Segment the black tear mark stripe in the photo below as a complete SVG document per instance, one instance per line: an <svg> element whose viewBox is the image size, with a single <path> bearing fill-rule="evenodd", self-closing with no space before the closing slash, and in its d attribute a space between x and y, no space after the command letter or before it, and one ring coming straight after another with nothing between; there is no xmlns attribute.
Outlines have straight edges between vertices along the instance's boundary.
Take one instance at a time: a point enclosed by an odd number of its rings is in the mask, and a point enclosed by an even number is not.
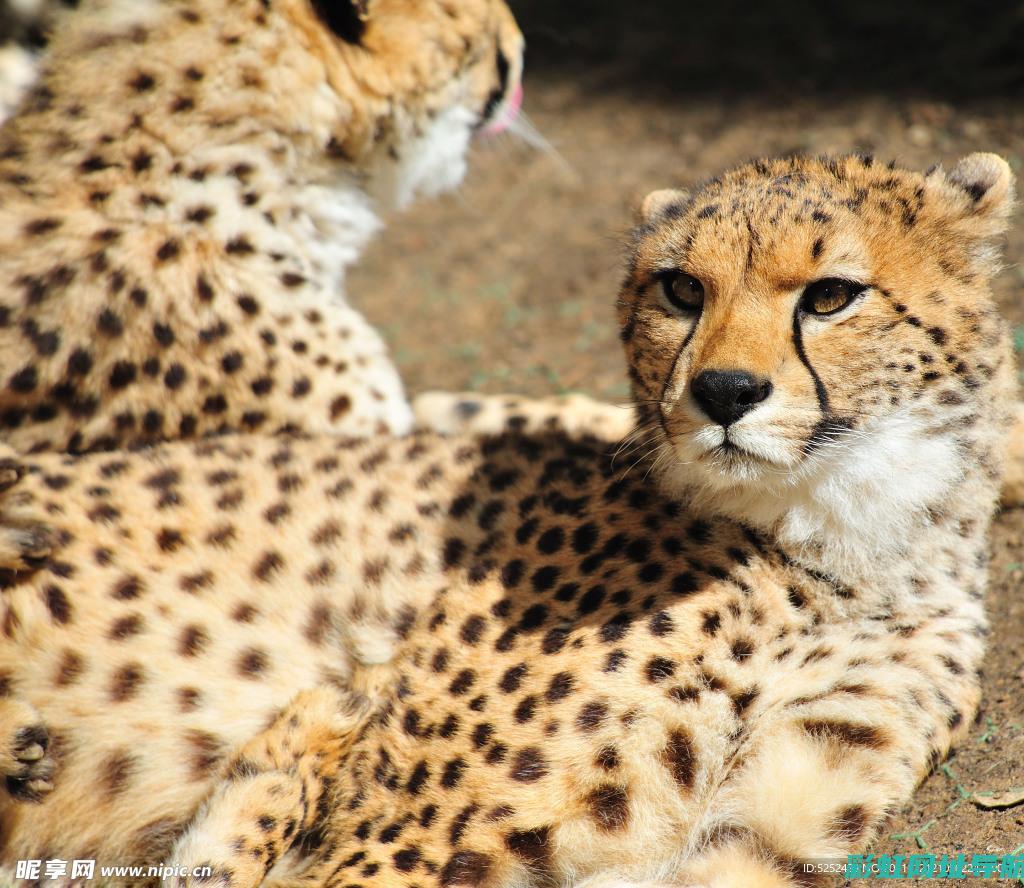
<svg viewBox="0 0 1024 888"><path fill-rule="evenodd" d="M749 273L752 268L754 251L755 245L759 243L757 236L749 216L749 214L745 214L745 218L748 235L748 243L745 264L745 272Z"/></svg>
<svg viewBox="0 0 1024 888"><path fill-rule="evenodd" d="M799 358L808 371L814 383L815 389L820 411L824 417L830 417L830 404L827 390L815 369L809 360L803 345L800 323L800 309L798 305L794 311L792 327L793 333L793 344Z"/></svg>
<svg viewBox="0 0 1024 888"><path fill-rule="evenodd" d="M684 338L676 352L660 394L658 406L659 421L667 438L671 439L671 435L667 425L667 417L665 413L665 402L668 388L674 378L679 359L691 340L703 315L703 310L694 320L693 325Z"/></svg>

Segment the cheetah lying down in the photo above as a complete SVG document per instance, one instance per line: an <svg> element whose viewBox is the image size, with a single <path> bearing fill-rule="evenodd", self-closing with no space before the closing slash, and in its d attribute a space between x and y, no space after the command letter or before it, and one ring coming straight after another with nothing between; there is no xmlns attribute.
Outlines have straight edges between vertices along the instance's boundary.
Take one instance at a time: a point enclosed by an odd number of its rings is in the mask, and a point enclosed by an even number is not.
<svg viewBox="0 0 1024 888"><path fill-rule="evenodd" d="M1008 165L992 155L970 155L948 173L917 174L858 157L754 162L689 194L657 192L646 201L618 311L651 473L614 468L604 444L541 431L452 439L421 433L406 439L231 436L125 453L25 457L21 507L45 510L54 526L55 552L35 573L13 576L3 595L3 749L17 758L17 707L31 703L45 718L49 793L0 805L3 862L44 855L209 866L222 885L501 886L569 885L804 886L828 883L802 863L860 850L964 731L979 701L978 671L984 647L987 528L997 495L1016 378L1007 335L988 291L996 239L1005 226L1013 192Z"/></svg>

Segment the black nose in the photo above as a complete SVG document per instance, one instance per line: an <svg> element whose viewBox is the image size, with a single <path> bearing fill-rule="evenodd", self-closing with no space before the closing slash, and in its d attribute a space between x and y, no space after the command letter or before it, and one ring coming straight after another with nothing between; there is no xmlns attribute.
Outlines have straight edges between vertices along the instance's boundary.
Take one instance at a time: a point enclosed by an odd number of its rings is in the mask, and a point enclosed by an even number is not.
<svg viewBox="0 0 1024 888"><path fill-rule="evenodd" d="M723 426L727 426L736 421L769 396L772 390L771 382L742 371L721 371L707 370L698 374L691 382L691 392L705 413L713 420Z"/></svg>

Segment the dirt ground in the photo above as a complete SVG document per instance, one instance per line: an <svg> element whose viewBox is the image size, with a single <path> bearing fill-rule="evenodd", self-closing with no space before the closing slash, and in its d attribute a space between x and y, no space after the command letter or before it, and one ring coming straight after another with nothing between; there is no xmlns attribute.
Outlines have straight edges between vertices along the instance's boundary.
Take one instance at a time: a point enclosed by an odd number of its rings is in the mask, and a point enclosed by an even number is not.
<svg viewBox="0 0 1024 888"><path fill-rule="evenodd" d="M921 169L978 150L997 151L1024 176L1024 15L1018 5L959 3L956 9L865 1L841 13L807 1L759 6L721 1L695 18L691 5L677 1L619 4L523 0L513 5L528 37L526 112L554 148L547 154L507 139L478 146L467 183L459 193L395 219L351 280L353 298L385 332L411 391L440 388L535 394L577 391L620 402L628 393L612 308L620 273L621 241L637 199L652 188L693 183L754 155L862 150ZM1024 511L1000 514L994 532L990 610L993 628L982 710L969 740L925 782L910 804L894 817L878 853L1024 853L1024 804L1004 810L982 810L969 796L1024 786ZM1024 219L1019 215L1007 242L1007 266L996 283L997 295L1024 348Z"/></svg>

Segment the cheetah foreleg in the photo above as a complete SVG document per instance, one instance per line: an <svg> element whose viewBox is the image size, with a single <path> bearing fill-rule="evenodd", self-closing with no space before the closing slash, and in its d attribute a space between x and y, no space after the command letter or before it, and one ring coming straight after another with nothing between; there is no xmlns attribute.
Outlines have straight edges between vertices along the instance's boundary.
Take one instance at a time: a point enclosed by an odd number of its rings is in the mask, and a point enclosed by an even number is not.
<svg viewBox="0 0 1024 888"><path fill-rule="evenodd" d="M365 699L324 686L298 693L267 730L250 740L235 758L224 781L206 801L172 852L171 864L193 874L178 881L180 885L209 885L209 879L197 874L199 867L210 867L214 879L229 873L233 888L259 885L277 860L325 818L335 775L370 710Z"/></svg>
<svg viewBox="0 0 1024 888"><path fill-rule="evenodd" d="M889 818L965 730L980 698L976 670L982 656L980 606L974 616L969 606L959 613L914 619L911 614L885 628L864 626L852 662L846 659L852 632L848 629L817 637L792 654L799 668L750 711L749 734L727 775L711 796L701 844L683 867L682 879L714 888L799 888L834 884L836 875L821 863L845 864L848 855L862 853Z"/></svg>
<svg viewBox="0 0 1024 888"><path fill-rule="evenodd" d="M447 435L460 433L490 435L513 431L527 433L560 432L573 437L588 437L613 444L623 439L635 428L635 414L629 405L608 404L580 394L575 394L535 399L515 396L438 392L424 392L412 400L417 428Z"/></svg>

